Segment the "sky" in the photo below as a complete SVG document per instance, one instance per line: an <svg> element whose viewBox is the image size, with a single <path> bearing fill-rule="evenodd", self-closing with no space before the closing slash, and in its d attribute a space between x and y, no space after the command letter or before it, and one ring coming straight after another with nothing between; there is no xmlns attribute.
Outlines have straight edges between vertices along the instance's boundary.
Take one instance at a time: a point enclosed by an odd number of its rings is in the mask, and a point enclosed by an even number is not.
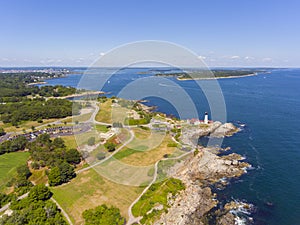
<svg viewBox="0 0 300 225"><path fill-rule="evenodd" d="M300 67L300 1L296 0L183 0L153 0L149 1L137 0L37 0L0 0L0 67L21 66L88 66L98 57L121 45L135 41L150 40L159 40L171 42L185 47L196 53L208 66L239 66L252 67L257 66L280 67Z"/></svg>

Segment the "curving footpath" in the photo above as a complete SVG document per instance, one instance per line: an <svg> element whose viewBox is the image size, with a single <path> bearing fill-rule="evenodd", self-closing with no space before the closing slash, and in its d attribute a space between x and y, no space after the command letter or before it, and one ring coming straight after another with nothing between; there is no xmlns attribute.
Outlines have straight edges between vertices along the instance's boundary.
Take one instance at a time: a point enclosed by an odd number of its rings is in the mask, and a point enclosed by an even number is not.
<svg viewBox="0 0 300 225"><path fill-rule="evenodd" d="M61 211L63 215L67 220L67 221L70 225L74 225L73 224L70 218L66 212L64 210L59 204L52 196L51 199L57 206Z"/></svg>
<svg viewBox="0 0 300 225"><path fill-rule="evenodd" d="M130 225L135 223L139 223L139 222L142 217L134 217L132 213L132 208L140 199L146 192L150 187L156 180L157 178L158 164L160 161L171 160L169 159L174 160L182 158L185 156L194 152L194 149L193 151L187 152L182 155L172 158L164 158L156 162L154 166L155 170L153 179L149 184L137 198L129 207L128 212L128 217L129 217L127 222L126 225Z"/></svg>

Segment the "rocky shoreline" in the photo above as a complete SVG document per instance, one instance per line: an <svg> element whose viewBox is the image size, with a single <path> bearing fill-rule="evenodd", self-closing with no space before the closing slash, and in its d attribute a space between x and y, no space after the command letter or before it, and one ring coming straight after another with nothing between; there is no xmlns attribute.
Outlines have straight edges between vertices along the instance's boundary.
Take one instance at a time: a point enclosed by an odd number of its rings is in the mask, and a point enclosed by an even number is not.
<svg viewBox="0 0 300 225"><path fill-rule="evenodd" d="M217 199L217 194L212 191L211 187L214 185L220 185L224 187L228 184L227 180L230 178L237 178L243 175L251 165L243 161L243 157L235 153L223 156L219 156L220 148L215 148L209 147L207 148L198 146L198 149L184 161L177 164L169 171L169 176L181 179L187 188L182 191L174 198L169 198L168 201L170 207L167 212L163 213L159 220L153 223L157 225L181 224L192 225L207 225L213 218L214 224L221 225L232 225L237 224L237 216L234 215L234 210L244 207L246 211L250 206L244 203L240 203L233 201L221 206ZM220 137L229 136L239 131L233 124L222 124L216 121L215 124L204 132L199 136L210 133ZM225 148L223 151L229 150Z"/></svg>

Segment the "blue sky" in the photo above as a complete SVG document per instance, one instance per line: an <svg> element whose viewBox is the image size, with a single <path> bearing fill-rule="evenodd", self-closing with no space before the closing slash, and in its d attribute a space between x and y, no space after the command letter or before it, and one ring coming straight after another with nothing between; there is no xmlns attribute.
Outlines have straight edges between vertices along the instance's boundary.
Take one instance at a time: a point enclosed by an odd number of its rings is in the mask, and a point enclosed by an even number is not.
<svg viewBox="0 0 300 225"><path fill-rule="evenodd" d="M97 0L50 0L46 1L30 0L0 0L0 66L44 66L48 65L63 66L87 66L101 54L120 45L135 41L146 40L158 40L169 41L187 47L202 57L209 66L282 66L300 67L300 1L294 0L200 0L196 1L158 0L147 1L139 0Z"/></svg>

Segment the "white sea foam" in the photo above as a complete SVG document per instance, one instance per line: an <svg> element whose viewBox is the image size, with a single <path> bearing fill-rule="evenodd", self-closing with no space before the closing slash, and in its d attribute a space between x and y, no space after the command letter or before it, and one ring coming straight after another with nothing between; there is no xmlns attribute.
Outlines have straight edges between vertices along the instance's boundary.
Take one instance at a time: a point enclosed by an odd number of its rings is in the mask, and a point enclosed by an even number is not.
<svg viewBox="0 0 300 225"><path fill-rule="evenodd" d="M230 210L230 211L235 217L235 224L238 225L245 225L251 223L252 219L252 217L250 217L251 213L251 212L254 207L252 204L247 203L237 200L234 199L234 201L237 205L237 208L235 209Z"/></svg>
<svg viewBox="0 0 300 225"><path fill-rule="evenodd" d="M247 223L246 219L242 218L238 216L236 216L235 219L235 224L238 225L246 225L246 221Z"/></svg>

